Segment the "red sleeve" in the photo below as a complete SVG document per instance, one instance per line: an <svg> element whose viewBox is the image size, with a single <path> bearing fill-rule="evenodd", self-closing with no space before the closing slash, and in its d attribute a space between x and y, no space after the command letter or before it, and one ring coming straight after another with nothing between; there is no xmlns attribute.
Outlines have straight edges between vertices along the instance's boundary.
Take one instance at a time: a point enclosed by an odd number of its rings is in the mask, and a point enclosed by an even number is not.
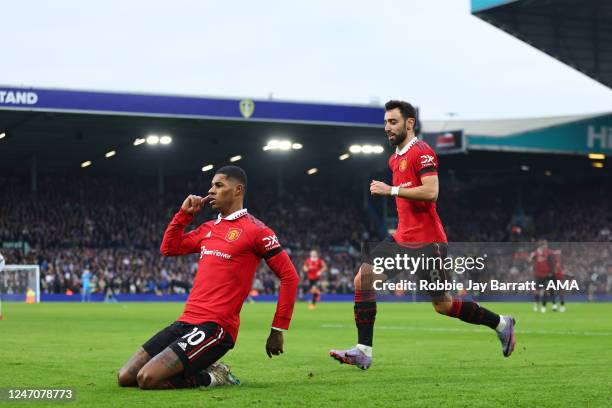
<svg viewBox="0 0 612 408"><path fill-rule="evenodd" d="M265 259L267 264L276 276L280 278L281 283L280 285L276 312L273 320L272 327L278 329L285 330L289 328L289 324L291 319L296 299L299 280L297 272L288 255L282 248L276 235L269 227L263 227L259 233L256 239L255 245L257 254Z"/></svg>
<svg viewBox="0 0 612 408"><path fill-rule="evenodd" d="M282 248L280 252L266 259L266 263L275 274L279 277L281 282L279 292L277 306L272 325L273 328L287 330L289 327L296 299L299 280L297 273L289 257Z"/></svg>
<svg viewBox="0 0 612 408"><path fill-rule="evenodd" d="M200 244L202 233L210 229L207 224L203 224L194 230L186 234L184 232L185 228L192 222L193 216L180 209L175 215L165 231L160 248L161 255L170 256L174 256L200 252Z"/></svg>
<svg viewBox="0 0 612 408"><path fill-rule="evenodd" d="M415 158L413 164L415 167L416 172L421 178L425 175L437 175L438 163L437 156L431 147L426 146L422 151L414 156Z"/></svg>

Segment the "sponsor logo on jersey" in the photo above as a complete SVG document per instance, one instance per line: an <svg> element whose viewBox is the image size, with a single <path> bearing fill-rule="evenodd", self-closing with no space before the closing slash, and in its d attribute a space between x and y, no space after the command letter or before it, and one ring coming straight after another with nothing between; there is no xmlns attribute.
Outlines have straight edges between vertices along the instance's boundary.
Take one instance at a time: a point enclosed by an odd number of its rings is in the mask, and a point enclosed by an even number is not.
<svg viewBox="0 0 612 408"><path fill-rule="evenodd" d="M399 170L400 172L404 172L406 170L407 166L407 159L404 158L400 160L399 165Z"/></svg>
<svg viewBox="0 0 612 408"><path fill-rule="evenodd" d="M220 257L226 259L231 259L232 255L224 253L218 250L212 250L208 249L204 246L201 247L200 259L201 259L205 256L215 256Z"/></svg>
<svg viewBox="0 0 612 408"><path fill-rule="evenodd" d="M242 230L238 228L230 228L227 232L225 238L225 240L229 242L233 242L237 240L240 237Z"/></svg>
<svg viewBox="0 0 612 408"><path fill-rule="evenodd" d="M263 238L264 246L265 249L271 249L276 246L280 246L279 240L278 239L276 235L271 235Z"/></svg>
<svg viewBox="0 0 612 408"><path fill-rule="evenodd" d="M210 230L206 235L205 238L210 238L212 234Z"/></svg>
<svg viewBox="0 0 612 408"><path fill-rule="evenodd" d="M430 155L424 155L420 156L421 160L420 164L424 166L428 166L435 165L434 161L434 157Z"/></svg>

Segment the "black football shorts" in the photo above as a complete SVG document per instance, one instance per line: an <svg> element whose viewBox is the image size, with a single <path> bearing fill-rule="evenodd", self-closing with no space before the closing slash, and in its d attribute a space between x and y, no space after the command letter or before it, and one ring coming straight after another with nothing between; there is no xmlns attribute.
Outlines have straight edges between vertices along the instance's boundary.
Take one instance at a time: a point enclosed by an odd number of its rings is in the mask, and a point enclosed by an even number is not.
<svg viewBox="0 0 612 408"><path fill-rule="evenodd" d="M319 279L308 279L308 290L312 290L313 287L318 287L318 285Z"/></svg>
<svg viewBox="0 0 612 408"><path fill-rule="evenodd" d="M207 322L197 325L176 321L156 334L141 347L152 357L163 351L166 347L170 347L183 362L185 374L194 374L205 369L225 355L234 345L232 338L221 326L213 322Z"/></svg>

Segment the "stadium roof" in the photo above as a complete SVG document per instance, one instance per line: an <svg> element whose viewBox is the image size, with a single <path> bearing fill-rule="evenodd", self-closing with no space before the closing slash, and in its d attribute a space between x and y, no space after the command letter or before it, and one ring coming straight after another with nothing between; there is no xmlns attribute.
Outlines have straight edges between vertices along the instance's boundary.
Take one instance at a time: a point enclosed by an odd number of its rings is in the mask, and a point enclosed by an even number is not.
<svg viewBox="0 0 612 408"><path fill-rule="evenodd" d="M81 162L91 160L94 164L87 170L148 175L157 174L162 160L165 174L180 174L186 172L197 172L209 162L217 166L229 163L229 158L235 155L242 155L241 165L267 168L275 165L277 155L262 151L262 147L271 139L288 139L303 145L303 151L289 155L291 162L301 169L338 159L352 143L372 143L387 144L382 128L383 107L287 102L279 101L117 93L4 87L0 86L0 135L5 134L5 138L0 137L0 170L29 171L35 156L38 172L81 170ZM170 146L133 146L134 139L152 134L169 135L174 139ZM106 159L104 154L112 150L118 153L110 159Z"/></svg>
<svg viewBox="0 0 612 408"><path fill-rule="evenodd" d="M504 119L480 120L439 120L423 121L423 131L428 132L441 132L449 130L463 130L465 134L493 137L501 137L553 127L591 119L612 114L612 112L608 113L604 113L547 117Z"/></svg>
<svg viewBox="0 0 612 408"><path fill-rule="evenodd" d="M441 134L461 130L467 137L467 150L488 150L541 153L577 154L602 153L609 155L612 153L612 113L608 113L521 119L481 120L424 121L423 126L424 132Z"/></svg>
<svg viewBox="0 0 612 408"><path fill-rule="evenodd" d="M204 165L213 164L215 168L230 163L231 156L242 155L240 165L267 180L275 177L281 167L287 178L305 174L307 169L316 167L325 175L325 169L334 169L333 173L367 176L368 171L385 171L387 159L362 161L358 156L340 163L339 156L347 152L351 144L387 144L382 124L383 107L377 107L231 99L33 89L0 87L0 173L28 173L35 167L39 173L82 171L122 175L155 176L161 171L166 175L199 174ZM467 150L581 154L589 152L612 153L612 119L612 113L541 118L489 120L423 121L424 132L445 132L460 129L467 137ZM274 153L261 150L270 139L288 139L303 146L299 152ZM168 146L134 145L134 140L150 134L171 135L174 141ZM94 163L84 171L80 164L89 160ZM117 152L110 159L104 156L110 151Z"/></svg>
<svg viewBox="0 0 612 408"><path fill-rule="evenodd" d="M372 126L379 127L381 123L382 106L348 105L293 102L269 100L239 99L177 95L146 94L34 88L21 88L0 85L0 109L39 112L106 114L121 116L130 116L243 121L254 122L325 124L351 126Z"/></svg>
<svg viewBox="0 0 612 408"><path fill-rule="evenodd" d="M612 2L605 0L472 0L472 14L520 39L609 87L612 87Z"/></svg>

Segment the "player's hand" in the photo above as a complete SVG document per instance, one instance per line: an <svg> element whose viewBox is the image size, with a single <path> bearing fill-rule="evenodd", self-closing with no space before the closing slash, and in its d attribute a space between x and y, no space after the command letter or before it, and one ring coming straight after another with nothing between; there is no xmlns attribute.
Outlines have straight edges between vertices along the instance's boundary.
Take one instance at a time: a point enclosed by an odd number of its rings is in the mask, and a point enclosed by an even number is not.
<svg viewBox="0 0 612 408"><path fill-rule="evenodd" d="M383 182L375 180L373 180L370 185L370 191L372 195L376 195L387 196L391 194L391 186L390 186Z"/></svg>
<svg viewBox="0 0 612 408"><path fill-rule="evenodd" d="M181 207L181 209L191 215L192 215L200 211L204 205L205 205L211 200L210 196L203 197L195 195L189 195L184 201Z"/></svg>
<svg viewBox="0 0 612 408"><path fill-rule="evenodd" d="M266 352L269 358L272 358L272 355L279 355L283 353L283 343L284 345L283 332L272 328L266 343Z"/></svg>

